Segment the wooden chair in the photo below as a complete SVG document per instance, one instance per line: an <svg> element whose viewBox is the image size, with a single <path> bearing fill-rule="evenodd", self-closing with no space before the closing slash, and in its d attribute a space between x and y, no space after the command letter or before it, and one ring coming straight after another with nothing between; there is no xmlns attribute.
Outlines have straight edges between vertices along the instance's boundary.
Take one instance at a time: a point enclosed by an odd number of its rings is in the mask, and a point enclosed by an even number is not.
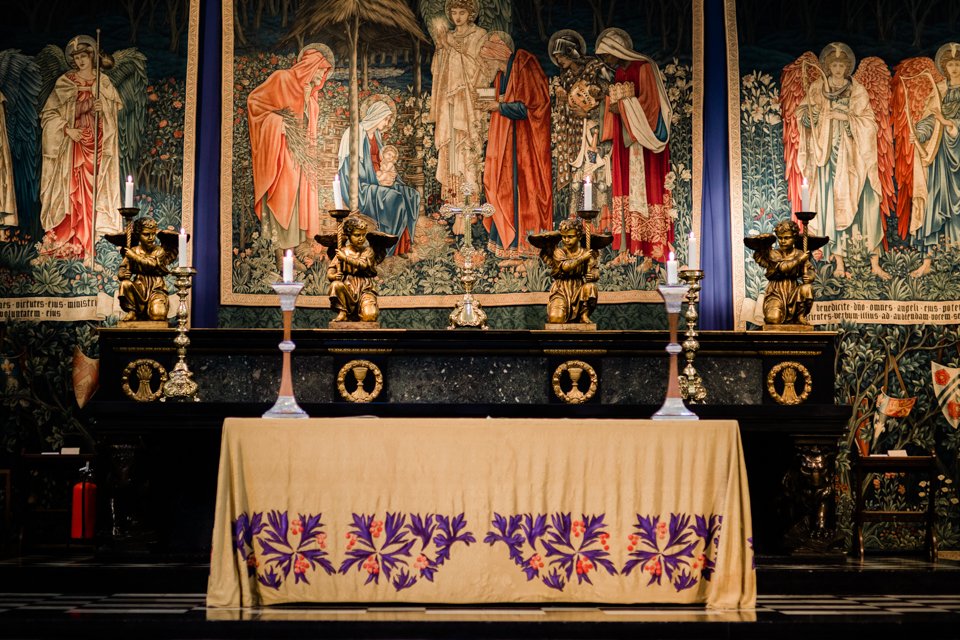
<svg viewBox="0 0 960 640"><path fill-rule="evenodd" d="M932 563L937 561L937 541L935 529L935 495L939 488L938 473L935 454L898 457L873 455L864 457L855 445L851 451L851 468L853 476L852 488L855 493L854 528L854 544L861 561L864 557L864 547L863 528L864 522L882 522L880 521L926 523L926 550ZM908 473L926 476L929 480L927 491L927 509L920 511L901 511L867 510L865 504L866 500L864 482L871 474L884 474L886 473Z"/></svg>

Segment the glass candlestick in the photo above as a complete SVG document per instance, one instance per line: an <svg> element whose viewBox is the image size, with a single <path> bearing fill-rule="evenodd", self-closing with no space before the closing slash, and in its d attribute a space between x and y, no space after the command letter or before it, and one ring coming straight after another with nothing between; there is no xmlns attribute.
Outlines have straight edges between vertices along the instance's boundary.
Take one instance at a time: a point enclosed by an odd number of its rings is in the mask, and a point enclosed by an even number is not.
<svg viewBox="0 0 960 640"><path fill-rule="evenodd" d="M685 357L686 363L680 378L680 388L683 399L691 403L703 403L707 396L707 392L702 382L702 378L694 366L694 360L699 347L697 326L698 314L697 306L704 272L702 270L687 269L679 271L679 276L689 287L685 300L687 306L684 315L687 324L687 328L682 346Z"/></svg>
<svg viewBox="0 0 960 640"><path fill-rule="evenodd" d="M175 277L175 285L179 301L177 313L177 335L174 342L177 348L178 361L170 373L167 381L163 386L163 394L160 400L164 401L168 399L200 401L197 394L198 384L192 379L193 375L186 364L186 350L190 343L187 333L188 311L188 296L192 283L192 278L198 273L194 267L178 267L170 270Z"/></svg>
<svg viewBox="0 0 960 640"><path fill-rule="evenodd" d="M283 316L283 341L278 345L282 353L282 365L281 382L277 400L271 408L263 414L263 418L309 418L308 414L297 404L293 390L291 360L291 352L295 349L295 345L291 338L292 328L292 317L298 295L305 283L300 282L278 282L272 284L280 299L280 306Z"/></svg>
<svg viewBox="0 0 960 640"><path fill-rule="evenodd" d="M678 343L678 321L683 300L688 290L688 285L664 285L657 287L664 300L669 321L670 341L666 348L669 358L668 376L666 397L662 406L651 418L658 420L698 420L697 416L685 406L680 391L677 356L681 351L681 347Z"/></svg>

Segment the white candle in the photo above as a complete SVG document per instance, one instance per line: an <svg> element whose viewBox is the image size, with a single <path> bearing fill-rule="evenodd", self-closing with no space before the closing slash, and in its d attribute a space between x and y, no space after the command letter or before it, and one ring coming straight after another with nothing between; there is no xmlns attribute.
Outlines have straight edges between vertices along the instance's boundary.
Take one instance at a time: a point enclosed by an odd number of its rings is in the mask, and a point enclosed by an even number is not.
<svg viewBox="0 0 960 640"><path fill-rule="evenodd" d="M290 249L286 249L282 262L282 276L283 282L290 283L288 282L293 282L293 251Z"/></svg>
<svg viewBox="0 0 960 640"><path fill-rule="evenodd" d="M344 205L341 189L341 185L339 175L334 177L333 184L333 192L335 205L335 209L341 210L345 208Z"/></svg>
<svg viewBox="0 0 960 640"><path fill-rule="evenodd" d="M132 208L134 205L134 185L132 176L128 176L125 185L125 189L124 208Z"/></svg>
<svg viewBox="0 0 960 640"><path fill-rule="evenodd" d="M692 270L698 270L700 265L699 244L697 238L692 230L689 235L688 244L688 268Z"/></svg>
<svg viewBox="0 0 960 640"><path fill-rule="evenodd" d="M178 251L179 267L189 267L189 256L187 250L187 235L185 229L181 227L178 239Z"/></svg>
<svg viewBox="0 0 960 640"><path fill-rule="evenodd" d="M805 212L810 211L810 195L808 182L806 178L803 178L801 188L801 211Z"/></svg>
<svg viewBox="0 0 960 640"><path fill-rule="evenodd" d="M592 210L593 206L593 199L591 178L587 175L584 179L584 183L583 187L584 191L583 202L583 206L584 210Z"/></svg>
<svg viewBox="0 0 960 640"><path fill-rule="evenodd" d="M667 271L666 276L666 284L670 285L674 285L678 284L678 263L675 258L675 254L671 251L669 254L668 260L666 264Z"/></svg>

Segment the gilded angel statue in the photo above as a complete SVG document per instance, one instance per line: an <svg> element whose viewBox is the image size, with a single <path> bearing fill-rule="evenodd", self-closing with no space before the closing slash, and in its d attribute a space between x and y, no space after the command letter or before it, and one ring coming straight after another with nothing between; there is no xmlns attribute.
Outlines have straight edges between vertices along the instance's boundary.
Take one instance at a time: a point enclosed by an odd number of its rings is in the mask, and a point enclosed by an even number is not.
<svg viewBox="0 0 960 640"><path fill-rule="evenodd" d="M547 307L547 324L592 324L589 316L596 308L598 301L599 251L613 243L613 236L608 233L600 234L590 233L589 242L582 221L575 219L564 219L557 230L531 234L527 237L531 245L540 249L540 258L549 269L553 282L550 289Z"/></svg>
<svg viewBox="0 0 960 640"><path fill-rule="evenodd" d="M372 280L378 275L376 268L386 257L388 249L398 242L398 236L384 233L371 229L372 224L357 215L352 215L342 222L341 233L315 235L316 242L327 248L327 254L330 259L327 276L330 283L329 294L332 308L338 313L332 322L376 322L379 316L376 291Z"/></svg>
<svg viewBox="0 0 960 640"><path fill-rule="evenodd" d="M858 67L852 50L845 43L835 42L826 46L818 57L808 51L784 69L781 79L781 106L784 131L784 148L789 197L797 211L801 208L801 184L806 178L810 191L810 208L818 214L810 223L810 233L829 237L829 242L823 249L824 257L835 260L837 276L849 276L845 263L856 239L865 242L873 274L886 280L891 277L879 264L881 246L884 242L885 217L891 214L894 199L892 135L890 125L890 73L885 63L877 57L865 58Z"/></svg>

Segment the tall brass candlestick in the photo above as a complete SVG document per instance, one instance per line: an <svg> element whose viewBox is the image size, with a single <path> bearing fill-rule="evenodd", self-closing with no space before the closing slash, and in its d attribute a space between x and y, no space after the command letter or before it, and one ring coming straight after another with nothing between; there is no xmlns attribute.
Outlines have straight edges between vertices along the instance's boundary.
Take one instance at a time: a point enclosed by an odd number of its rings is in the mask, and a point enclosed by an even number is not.
<svg viewBox="0 0 960 640"><path fill-rule="evenodd" d="M305 284L301 282L279 282L271 284L280 299L280 305L283 316L283 341L278 345L283 354L282 362L281 382L277 400L271 408L263 414L263 418L309 418L308 414L297 404L294 393L292 379L291 352L295 349L295 345L291 338L292 330L292 315L295 308L296 299Z"/></svg>
<svg viewBox="0 0 960 640"><path fill-rule="evenodd" d="M193 277L198 273L193 267L181 267L170 270L174 277L179 301L177 315L177 335L174 342L177 348L178 360L167 381L163 386L163 394L160 400L164 401L168 399L200 401L197 394L198 384L192 379L193 375L186 363L186 350L190 343L186 328L189 316L187 300Z"/></svg>
<svg viewBox="0 0 960 640"><path fill-rule="evenodd" d="M701 270L686 269L679 272L679 276L689 287L685 300L687 305L684 315L687 324L686 337L682 345L686 363L680 378L681 396L689 403L703 403L707 396L707 391L703 385L701 377L694 366L694 360L699 347L697 327L698 313L697 307L701 283L705 273Z"/></svg>
<svg viewBox="0 0 960 640"><path fill-rule="evenodd" d="M659 285L658 290L664 300L668 317L670 336L670 341L666 348L669 357L669 361L666 397L662 406L651 418L658 420L698 420L697 416L685 406L680 391L678 372L677 356L681 351L681 347L678 343L678 324L680 311L684 297L688 290L687 285L665 285Z"/></svg>

